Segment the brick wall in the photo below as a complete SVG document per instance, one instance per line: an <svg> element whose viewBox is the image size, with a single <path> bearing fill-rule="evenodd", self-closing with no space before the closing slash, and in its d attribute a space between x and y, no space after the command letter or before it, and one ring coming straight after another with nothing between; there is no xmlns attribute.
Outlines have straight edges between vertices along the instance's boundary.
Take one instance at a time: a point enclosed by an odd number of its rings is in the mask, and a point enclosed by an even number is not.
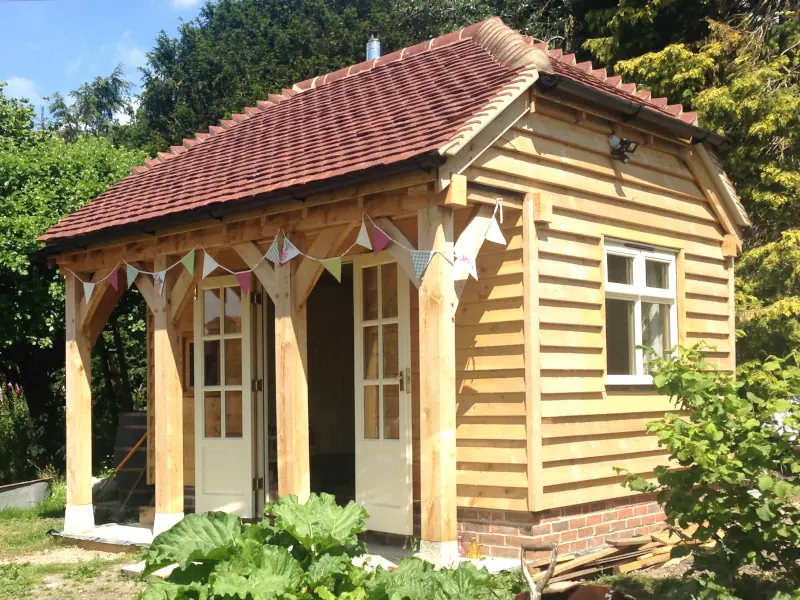
<svg viewBox="0 0 800 600"><path fill-rule="evenodd" d="M484 556L508 558L517 558L522 541L557 542L560 555L601 546L608 541L616 538L650 534L664 529L665 514L651 496L633 498L625 498L567 507L534 513L476 509L458 509L459 540L463 549L475 538Z"/></svg>

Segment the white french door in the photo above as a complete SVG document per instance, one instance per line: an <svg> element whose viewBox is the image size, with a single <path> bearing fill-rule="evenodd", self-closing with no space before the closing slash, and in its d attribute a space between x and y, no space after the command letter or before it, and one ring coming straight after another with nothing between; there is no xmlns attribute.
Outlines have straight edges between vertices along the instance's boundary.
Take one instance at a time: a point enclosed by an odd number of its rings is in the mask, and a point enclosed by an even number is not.
<svg viewBox="0 0 800 600"><path fill-rule="evenodd" d="M248 518L254 517L252 425L250 297L243 295L235 276L206 278L200 282L195 303L195 465L196 469L195 508L198 513L216 510L232 513Z"/></svg>
<svg viewBox="0 0 800 600"><path fill-rule="evenodd" d="M367 525L370 530L407 535L413 533L410 371L409 291L408 279L397 264L372 257L365 257L354 262L355 404L356 428L356 500L365 507L370 516Z"/></svg>

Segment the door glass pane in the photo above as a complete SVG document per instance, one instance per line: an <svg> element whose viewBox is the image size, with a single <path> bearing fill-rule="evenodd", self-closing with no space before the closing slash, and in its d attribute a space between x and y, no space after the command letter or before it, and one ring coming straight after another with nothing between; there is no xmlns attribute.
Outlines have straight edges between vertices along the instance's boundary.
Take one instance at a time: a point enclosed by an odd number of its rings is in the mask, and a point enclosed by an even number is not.
<svg viewBox="0 0 800 600"><path fill-rule="evenodd" d="M671 346L670 336L669 317L670 306L665 304L661 304L642 302L642 344L653 348L659 356L663 356Z"/></svg>
<svg viewBox="0 0 800 600"><path fill-rule="evenodd" d="M212 335L220 333L220 318L221 314L220 289L211 289L203 291L203 297L204 331L205 335Z"/></svg>
<svg viewBox="0 0 800 600"><path fill-rule="evenodd" d="M622 256L611 254L607 254L607 263L608 281L613 283L633 285L633 258L628 256Z"/></svg>
<svg viewBox="0 0 800 600"><path fill-rule="evenodd" d="M606 324L607 370L608 374L613 375L621 374L628 375L635 374L634 357L635 346L634 321L634 301L606 299Z"/></svg>
<svg viewBox="0 0 800 600"><path fill-rule="evenodd" d="M206 392L204 396L204 427L205 437L212 438L216 438L221 437L221 396L220 392Z"/></svg>
<svg viewBox="0 0 800 600"><path fill-rule="evenodd" d="M377 267L369 267L362 270L362 285L363 321L378 319L378 276Z"/></svg>
<svg viewBox="0 0 800 600"><path fill-rule="evenodd" d="M400 417L399 385L393 384L387 384L383 386L383 434L384 439L399 439Z"/></svg>
<svg viewBox="0 0 800 600"><path fill-rule="evenodd" d="M364 379L379 379L378 364L379 356L378 333L378 326L369 326L363 328L364 352Z"/></svg>
<svg viewBox="0 0 800 600"><path fill-rule="evenodd" d="M379 439L379 386L375 385L365 385L364 390L364 439Z"/></svg>
<svg viewBox="0 0 800 600"><path fill-rule="evenodd" d="M242 341L239 337L235 339L224 339L225 361L225 373L224 380L226 385L242 385Z"/></svg>
<svg viewBox="0 0 800 600"><path fill-rule="evenodd" d="M397 263L389 263L381 266L381 299L382 307L381 318L392 318L397 317L398 313L397 280Z"/></svg>
<svg viewBox="0 0 800 600"><path fill-rule="evenodd" d="M209 386L215 386L220 384L220 345L219 340L204 340L204 385Z"/></svg>
<svg viewBox="0 0 800 600"><path fill-rule="evenodd" d="M242 391L225 391L225 437L242 437Z"/></svg>
<svg viewBox="0 0 800 600"><path fill-rule="evenodd" d="M647 260L645 261L646 273L646 286L652 288L669 289L668 264L660 261Z"/></svg>
<svg viewBox="0 0 800 600"><path fill-rule="evenodd" d="M382 378L395 378L399 376L398 359L398 324L383 325L383 371Z"/></svg>
<svg viewBox="0 0 800 600"><path fill-rule="evenodd" d="M239 287L225 287L225 315L224 334L239 333L242 331L241 324L241 291Z"/></svg>

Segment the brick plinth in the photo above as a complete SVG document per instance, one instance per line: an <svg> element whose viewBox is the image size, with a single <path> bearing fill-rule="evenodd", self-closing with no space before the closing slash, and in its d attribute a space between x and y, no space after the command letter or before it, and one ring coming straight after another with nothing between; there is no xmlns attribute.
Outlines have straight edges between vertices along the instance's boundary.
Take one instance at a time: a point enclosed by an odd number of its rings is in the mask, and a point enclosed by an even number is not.
<svg viewBox="0 0 800 600"><path fill-rule="evenodd" d="M524 541L557 542L560 555L601 546L613 539L654 533L665 528L665 515L652 496L639 496L634 499L624 498L555 509L534 513L494 510L459 508L458 513L459 537L462 547L466 547L475 538L484 556L515 558L519 556L520 545Z"/></svg>

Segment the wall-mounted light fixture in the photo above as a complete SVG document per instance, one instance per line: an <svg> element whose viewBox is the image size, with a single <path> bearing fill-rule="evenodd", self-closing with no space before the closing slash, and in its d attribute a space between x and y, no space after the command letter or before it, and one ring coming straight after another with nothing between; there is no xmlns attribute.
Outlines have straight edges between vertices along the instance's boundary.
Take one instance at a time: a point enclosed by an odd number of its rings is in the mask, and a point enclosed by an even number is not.
<svg viewBox="0 0 800 600"><path fill-rule="evenodd" d="M619 138L616 134L611 134L608 139L613 158L627 164L630 159L630 155L634 153L639 146L639 142L626 138Z"/></svg>

